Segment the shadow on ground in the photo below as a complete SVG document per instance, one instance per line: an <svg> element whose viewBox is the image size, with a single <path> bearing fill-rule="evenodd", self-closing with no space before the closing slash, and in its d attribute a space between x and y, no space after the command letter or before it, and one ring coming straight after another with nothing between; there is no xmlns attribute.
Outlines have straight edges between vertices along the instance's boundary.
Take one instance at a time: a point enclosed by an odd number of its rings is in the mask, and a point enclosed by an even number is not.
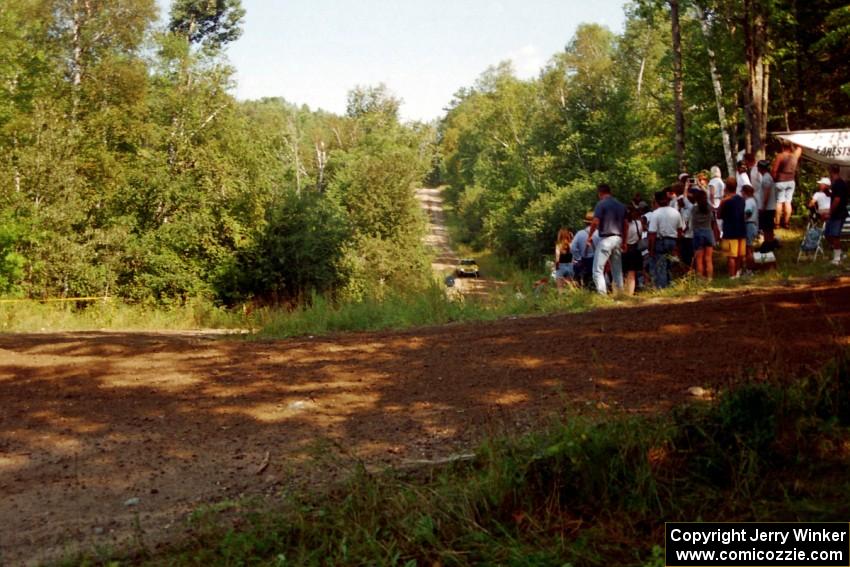
<svg viewBox="0 0 850 567"><path fill-rule="evenodd" d="M137 536L153 542L181 533L185 515L200 504L247 494L271 494L298 481L301 488L341 474L330 455L375 466L442 457L468 449L485 436L505 431L524 431L549 416L588 407L637 412L660 411L686 399L691 385L717 389L740 379L761 379L777 368L788 376L815 368L847 345L850 313L850 284L843 282L812 288L704 298L699 301L416 330L261 343L168 334L65 334L0 336L0 522L1 558L11 564L54 556L71 546L113 543Z"/></svg>

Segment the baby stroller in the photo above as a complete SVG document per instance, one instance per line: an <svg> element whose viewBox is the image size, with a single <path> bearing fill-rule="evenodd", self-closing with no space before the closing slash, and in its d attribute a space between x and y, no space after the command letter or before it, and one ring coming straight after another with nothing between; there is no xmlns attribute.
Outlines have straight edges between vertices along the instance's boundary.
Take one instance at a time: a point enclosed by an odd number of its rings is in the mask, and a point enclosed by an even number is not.
<svg viewBox="0 0 850 567"><path fill-rule="evenodd" d="M816 211L812 211L805 233L804 237L801 243L797 261L798 262L805 256L809 257L813 260L817 259L818 255L825 255L822 244L824 227L820 218Z"/></svg>

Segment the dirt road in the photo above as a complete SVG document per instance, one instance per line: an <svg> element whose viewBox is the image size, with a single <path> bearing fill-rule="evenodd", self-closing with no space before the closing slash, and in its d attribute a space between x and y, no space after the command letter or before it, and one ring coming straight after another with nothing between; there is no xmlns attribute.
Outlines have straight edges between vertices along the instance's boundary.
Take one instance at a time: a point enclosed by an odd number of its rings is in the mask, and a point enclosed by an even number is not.
<svg viewBox="0 0 850 567"><path fill-rule="evenodd" d="M577 411L586 404L630 411L657 411L686 399L689 386L716 387L749 372L761 376L766 368L781 367L790 373L816 367L850 340L850 279L810 288L704 298L696 302L614 309L579 315L564 315L415 330L260 343L157 334L0 335L0 563L17 564L54 555L76 545L109 544L139 535L149 542L182 534L186 514L202 503L247 494L274 492L296 477L334 475L334 469L309 458L334 452L375 465L441 457L465 450L483 436L502 430L521 430L556 412Z"/></svg>
<svg viewBox="0 0 850 567"><path fill-rule="evenodd" d="M460 258L452 247L444 210L444 202L442 194L442 188L421 188L416 191L416 195L428 220L428 231L424 240L427 247L432 250L434 257L432 268L435 274L441 279L447 276L454 276ZM467 296L484 297L505 284L485 275L479 278L462 278L456 277L454 287L446 290L450 293L455 293Z"/></svg>

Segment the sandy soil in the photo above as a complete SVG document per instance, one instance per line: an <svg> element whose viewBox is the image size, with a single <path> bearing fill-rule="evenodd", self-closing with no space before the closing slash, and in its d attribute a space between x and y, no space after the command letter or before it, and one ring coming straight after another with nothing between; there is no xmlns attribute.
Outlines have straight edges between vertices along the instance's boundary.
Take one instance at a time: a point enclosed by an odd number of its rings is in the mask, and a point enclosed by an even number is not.
<svg viewBox="0 0 850 567"><path fill-rule="evenodd" d="M110 544L141 535L149 542L182 535L186 514L202 503L248 494L270 494L305 474L326 478L335 472L320 455L338 454L377 466L447 456L467 449L483 436L503 430L521 430L555 413L578 411L586 405L625 411L659 411L688 398L689 386L716 388L747 374L762 375L766 368L785 368L789 373L813 369L850 340L850 279L813 287L702 298L696 302L612 309L586 314L516 319L490 323L263 343L246 342L194 335L97 333L0 335L0 563L17 564L53 556L77 545Z"/></svg>

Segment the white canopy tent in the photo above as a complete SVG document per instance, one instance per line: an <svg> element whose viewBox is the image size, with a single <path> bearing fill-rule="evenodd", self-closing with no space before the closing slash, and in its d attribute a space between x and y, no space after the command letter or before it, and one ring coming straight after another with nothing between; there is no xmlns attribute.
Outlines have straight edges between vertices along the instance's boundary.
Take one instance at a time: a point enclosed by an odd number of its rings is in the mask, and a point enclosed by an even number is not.
<svg viewBox="0 0 850 567"><path fill-rule="evenodd" d="M837 130L820 130L785 132L779 132L772 134L780 139L789 141L803 148L803 157L818 163L825 165L837 164L841 166L842 174L846 180L850 169L850 129Z"/></svg>

